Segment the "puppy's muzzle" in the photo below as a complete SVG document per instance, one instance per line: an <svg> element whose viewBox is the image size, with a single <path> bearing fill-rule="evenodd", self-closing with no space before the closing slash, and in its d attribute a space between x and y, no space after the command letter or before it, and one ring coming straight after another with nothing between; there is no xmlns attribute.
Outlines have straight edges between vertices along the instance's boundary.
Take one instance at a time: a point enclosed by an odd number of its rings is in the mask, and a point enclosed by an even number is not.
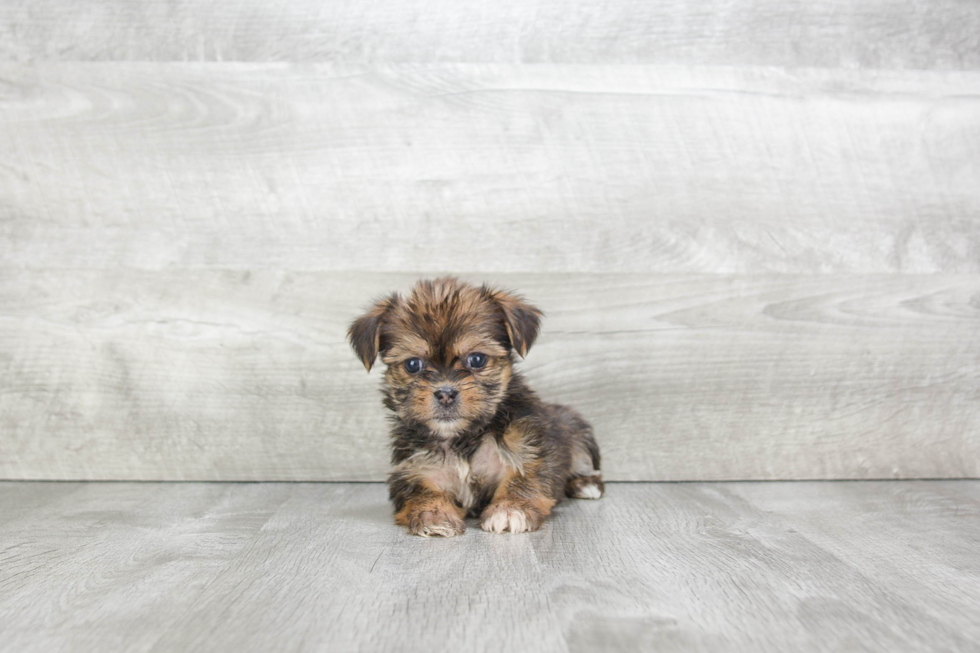
<svg viewBox="0 0 980 653"><path fill-rule="evenodd" d="M455 404L459 393L457 389L450 387L440 387L434 391L434 395L442 407L449 408Z"/></svg>

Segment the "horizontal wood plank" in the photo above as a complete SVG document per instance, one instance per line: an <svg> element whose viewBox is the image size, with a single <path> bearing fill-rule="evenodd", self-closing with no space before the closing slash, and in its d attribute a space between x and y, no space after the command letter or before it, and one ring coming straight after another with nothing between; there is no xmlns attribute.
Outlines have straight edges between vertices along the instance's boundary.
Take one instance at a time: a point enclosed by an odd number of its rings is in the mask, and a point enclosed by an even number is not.
<svg viewBox="0 0 980 653"><path fill-rule="evenodd" d="M979 273L980 253L980 74L675 67L446 65L384 66L92 63L0 66L0 265L22 268L186 268L399 271L422 270L711 273Z"/></svg>
<svg viewBox="0 0 980 653"><path fill-rule="evenodd" d="M0 58L21 61L56 60L446 62L649 63L947 69L980 68L980 10L975 3L950 0L878 0L858 3L818 0L801 3L778 0L702 0L698 2L599 2L592 0L438 0L422 3L394 0L358 4L333 0L295 0L277 3L239 0L216 0L204 4L190 0L76 0L8 0L0 5Z"/></svg>
<svg viewBox="0 0 980 653"><path fill-rule="evenodd" d="M523 365L533 385L546 399L573 404L593 421L602 447L607 478L625 480L980 477L980 276L758 276L538 274L472 276L520 290L547 312L542 337ZM367 375L344 342L345 327L377 294L410 287L414 274L314 273L271 271L56 271L3 271L0 284L0 477L55 479L292 480L381 480L387 472L387 441L376 371Z"/></svg>

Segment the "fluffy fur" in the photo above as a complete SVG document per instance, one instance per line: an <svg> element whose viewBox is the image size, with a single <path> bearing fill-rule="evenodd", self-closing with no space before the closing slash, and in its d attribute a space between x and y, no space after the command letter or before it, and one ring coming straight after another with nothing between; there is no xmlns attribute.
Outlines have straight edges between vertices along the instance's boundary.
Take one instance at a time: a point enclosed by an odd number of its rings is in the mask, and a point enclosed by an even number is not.
<svg viewBox="0 0 980 653"><path fill-rule="evenodd" d="M419 281L406 299L395 293L378 301L349 327L350 345L369 371L379 355L386 366L383 385L384 405L391 413L392 470L388 481L397 523L422 536L452 536L465 532L464 517L479 517L482 529L495 533L535 531L562 497L597 499L603 494L599 451L590 425L572 408L542 402L514 368L514 353L525 356L537 337L542 313L517 295L487 287L476 287L452 278Z"/></svg>

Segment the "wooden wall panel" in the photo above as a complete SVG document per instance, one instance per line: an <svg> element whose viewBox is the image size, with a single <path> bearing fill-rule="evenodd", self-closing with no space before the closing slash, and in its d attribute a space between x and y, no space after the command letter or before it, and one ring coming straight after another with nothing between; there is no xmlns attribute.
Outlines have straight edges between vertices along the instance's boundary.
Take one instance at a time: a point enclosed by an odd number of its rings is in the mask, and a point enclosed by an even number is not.
<svg viewBox="0 0 980 653"><path fill-rule="evenodd" d="M18 61L55 60L449 62L606 63L656 63L946 69L976 69L980 63L980 9L975 2L951 0L867 0L862 2L762 0L727 0L616 2L589 0L459 0L348 2L333 0L248 1L132 0L9 0L0 5L0 58Z"/></svg>
<svg viewBox="0 0 980 653"><path fill-rule="evenodd" d="M618 480L980 477L980 277L955 275L781 276L529 274L492 276L490 280L523 290L547 312L543 335L522 367L544 398L574 404L594 422L604 452L607 477ZM0 478L235 480L379 480L387 470L386 430L378 392L379 372L366 373L344 343L344 328L376 294L409 287L416 275L263 271L7 271L0 282Z"/></svg>
<svg viewBox="0 0 980 653"><path fill-rule="evenodd" d="M395 271L422 270L703 273L980 273L980 73L866 72L646 66L312 66L233 64L133 64L0 65L0 152L0 249L6 266L41 269L113 267Z"/></svg>
<svg viewBox="0 0 980 653"><path fill-rule="evenodd" d="M978 476L980 227L980 4L947 0L794 3L780 0L620 3L538 0L342 3L336 2L16 0L0 4L0 478L247 479L380 479L387 466L376 375L364 375L343 341L344 326L372 296L434 270L459 271L516 285L550 312L545 334L524 367L544 395L574 403L595 421L606 452L608 475L619 479L836 478Z"/></svg>

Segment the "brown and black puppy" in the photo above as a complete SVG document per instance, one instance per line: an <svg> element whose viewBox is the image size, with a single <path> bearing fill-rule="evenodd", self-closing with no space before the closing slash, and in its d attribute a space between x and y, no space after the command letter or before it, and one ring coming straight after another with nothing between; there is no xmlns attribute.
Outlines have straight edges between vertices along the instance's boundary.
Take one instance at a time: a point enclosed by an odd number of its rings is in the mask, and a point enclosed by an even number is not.
<svg viewBox="0 0 980 653"><path fill-rule="evenodd" d="M452 278L419 281L406 299L395 293L381 300L351 325L347 336L369 372L378 354L386 365L383 388L384 404L392 413L392 471L388 480L397 523L422 536L452 536L464 533L464 516L479 516L484 531L517 533L536 530L562 496L596 499L603 495L599 451L589 424L571 408L542 402L513 367L513 351L524 357L538 335L541 312L517 296L485 286L476 287Z"/></svg>

